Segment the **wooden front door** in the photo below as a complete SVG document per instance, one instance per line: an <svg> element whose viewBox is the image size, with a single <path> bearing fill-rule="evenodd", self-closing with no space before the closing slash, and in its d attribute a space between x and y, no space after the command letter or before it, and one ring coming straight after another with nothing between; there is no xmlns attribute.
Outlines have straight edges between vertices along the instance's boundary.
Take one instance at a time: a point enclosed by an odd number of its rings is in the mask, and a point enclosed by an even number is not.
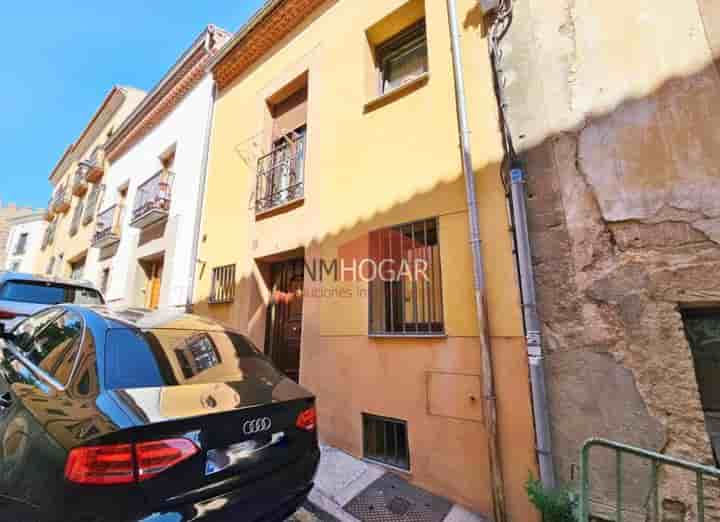
<svg viewBox="0 0 720 522"><path fill-rule="evenodd" d="M273 264L271 269L272 285L272 302L267 311L266 345L268 354L276 366L290 378L298 382L299 376L302 324L304 269L304 259L294 259L289 261Z"/></svg>
<svg viewBox="0 0 720 522"><path fill-rule="evenodd" d="M154 309L158 308L160 300L160 295L163 267L163 259L151 262L148 267L149 271L147 299L147 308Z"/></svg>

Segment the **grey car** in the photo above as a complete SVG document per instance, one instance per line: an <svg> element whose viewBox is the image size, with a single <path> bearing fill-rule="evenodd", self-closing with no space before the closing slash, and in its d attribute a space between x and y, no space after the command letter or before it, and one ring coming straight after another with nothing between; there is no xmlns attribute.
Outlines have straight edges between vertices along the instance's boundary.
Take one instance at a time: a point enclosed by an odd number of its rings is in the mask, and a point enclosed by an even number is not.
<svg viewBox="0 0 720 522"><path fill-rule="evenodd" d="M104 304L104 299L100 291L95 288L91 282L78 280L60 278L23 273L0 271L0 328L9 331L19 322L26 317L47 307L63 303L95 305Z"/></svg>

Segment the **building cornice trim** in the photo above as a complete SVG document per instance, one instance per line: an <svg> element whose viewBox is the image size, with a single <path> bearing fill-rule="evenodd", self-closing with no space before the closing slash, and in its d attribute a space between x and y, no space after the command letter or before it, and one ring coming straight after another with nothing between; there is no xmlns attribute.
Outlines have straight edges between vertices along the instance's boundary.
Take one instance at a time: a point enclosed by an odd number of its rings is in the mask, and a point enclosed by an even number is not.
<svg viewBox="0 0 720 522"><path fill-rule="evenodd" d="M217 55L209 65L220 90L224 89L245 71L258 61L278 43L295 29L327 0L269 0L236 34Z"/></svg>

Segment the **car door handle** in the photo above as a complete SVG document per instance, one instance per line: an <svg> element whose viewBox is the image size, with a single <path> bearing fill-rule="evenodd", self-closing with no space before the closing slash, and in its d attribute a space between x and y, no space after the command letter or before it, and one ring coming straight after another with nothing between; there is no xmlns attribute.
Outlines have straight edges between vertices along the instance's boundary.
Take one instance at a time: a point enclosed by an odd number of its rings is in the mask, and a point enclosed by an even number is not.
<svg viewBox="0 0 720 522"><path fill-rule="evenodd" d="M5 410L11 407L12 405L12 397L9 391L0 395L0 412Z"/></svg>

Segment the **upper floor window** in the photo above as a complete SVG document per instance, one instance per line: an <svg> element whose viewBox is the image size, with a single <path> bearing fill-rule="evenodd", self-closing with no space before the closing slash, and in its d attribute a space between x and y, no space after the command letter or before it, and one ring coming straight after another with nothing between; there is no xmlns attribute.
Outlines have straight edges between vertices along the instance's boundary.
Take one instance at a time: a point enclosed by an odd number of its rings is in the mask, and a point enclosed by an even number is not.
<svg viewBox="0 0 720 522"><path fill-rule="evenodd" d="M26 233L21 233L16 244L14 255L23 255L26 251L29 234L25 232Z"/></svg>
<svg viewBox="0 0 720 522"><path fill-rule="evenodd" d="M376 61L379 70L380 94L385 94L419 77L428 72L428 51L425 21L421 20L409 28L376 47Z"/></svg>
<svg viewBox="0 0 720 522"><path fill-rule="evenodd" d="M307 107L308 93L307 78L303 76L301 85L297 86L290 94L270 103L272 126L270 152L258 160L258 166L256 192L256 212L263 212L301 199L304 195L304 177L305 147L307 127Z"/></svg>

